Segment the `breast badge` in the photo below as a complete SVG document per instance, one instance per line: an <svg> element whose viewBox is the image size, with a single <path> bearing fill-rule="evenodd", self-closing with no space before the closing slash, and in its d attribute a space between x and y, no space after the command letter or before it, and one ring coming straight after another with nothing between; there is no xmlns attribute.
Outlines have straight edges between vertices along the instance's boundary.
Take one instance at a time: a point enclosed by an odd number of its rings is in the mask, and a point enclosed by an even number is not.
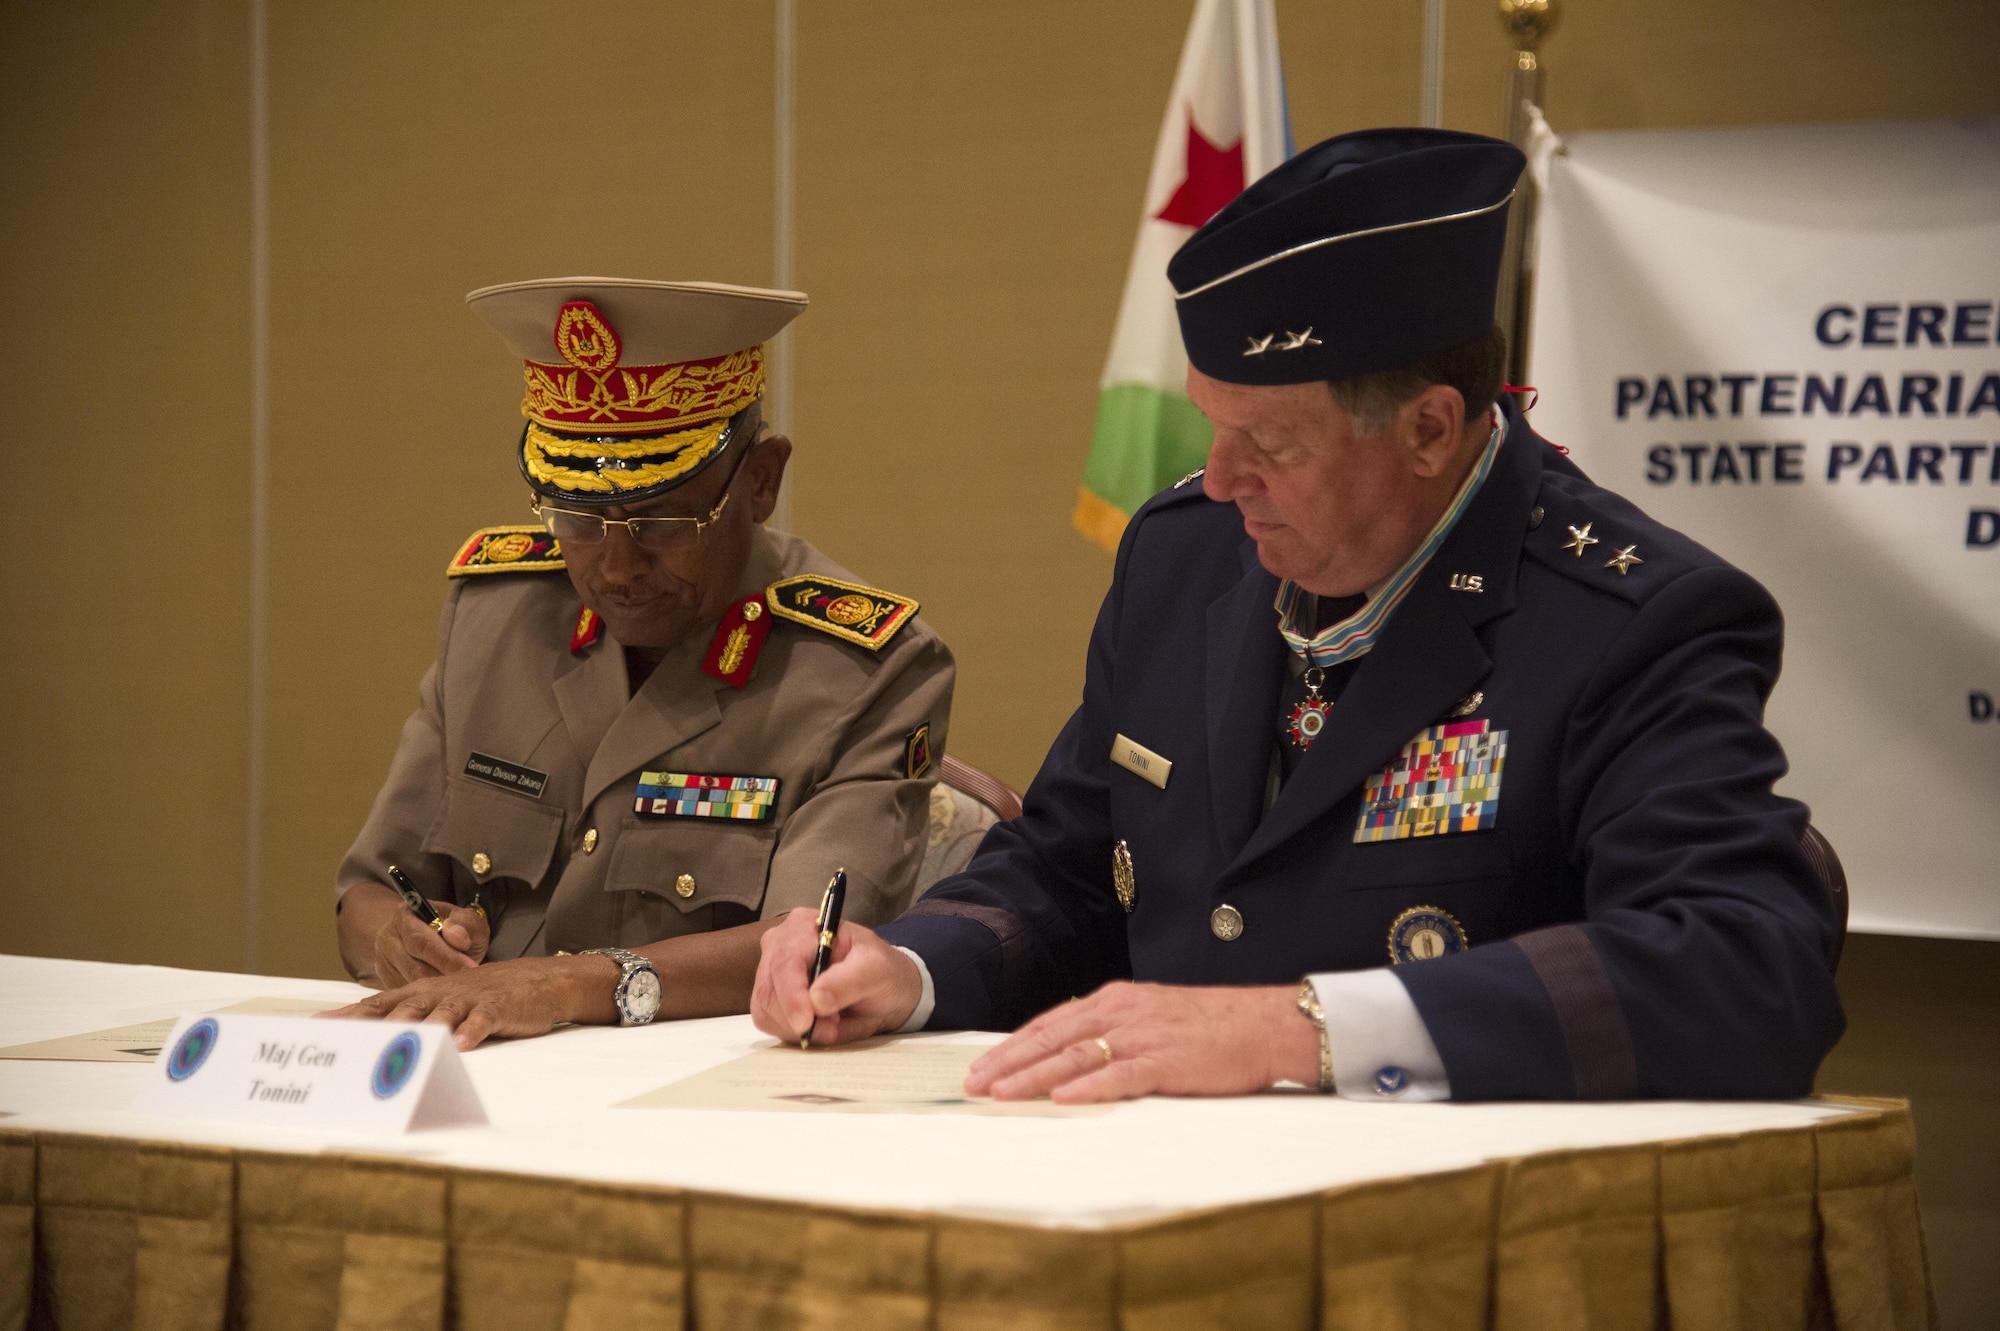
<svg viewBox="0 0 2000 1331"><path fill-rule="evenodd" d="M718 775L656 772L641 772L636 791L635 812L644 817L690 817L762 822L772 817L779 783L778 777Z"/></svg>
<svg viewBox="0 0 2000 1331"><path fill-rule="evenodd" d="M1388 936L1388 951L1392 964L1432 959L1465 951L1468 946L1467 937L1461 925L1447 912L1433 906L1417 906L1402 912L1391 924Z"/></svg>
<svg viewBox="0 0 2000 1331"><path fill-rule="evenodd" d="M1134 908L1136 897L1136 881L1133 861L1127 842L1121 838L1114 846L1112 859L1113 867L1113 883L1116 896L1125 913L1130 914Z"/></svg>
<svg viewBox="0 0 2000 1331"><path fill-rule="evenodd" d="M1388 768L1367 778L1354 842L1366 843L1489 830L1496 826L1508 731L1491 729L1490 720L1467 720L1428 728L1407 744Z"/></svg>

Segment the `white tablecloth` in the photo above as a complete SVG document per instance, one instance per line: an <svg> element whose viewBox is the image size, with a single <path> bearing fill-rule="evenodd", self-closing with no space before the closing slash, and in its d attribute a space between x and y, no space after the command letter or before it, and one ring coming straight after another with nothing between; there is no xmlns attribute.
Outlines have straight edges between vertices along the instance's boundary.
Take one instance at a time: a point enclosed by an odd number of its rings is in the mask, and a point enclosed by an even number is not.
<svg viewBox="0 0 2000 1331"><path fill-rule="evenodd" d="M1091 1118L1023 1119L944 1115L796 1114L676 1109L614 1109L615 1103L750 1051L764 1042L745 1017L632 1028L569 1028L539 1039L495 1043L465 1056L492 1125L387 1138L146 1117L127 1110L149 1070L141 1065L0 1061L0 1126L224 1145L283 1152L379 1153L462 1167L690 1189L863 1209L911 1210L1041 1225L1094 1228L1199 1209L1309 1193L1345 1184L1447 1170L1554 1149L1619 1145L1804 1126L1847 1110L1827 1103L1644 1103L1597 1105L1374 1105L1288 1092L1219 1100L1148 1099ZM366 991L344 983L0 956L0 1046L151 1020L266 995L345 1000Z"/></svg>

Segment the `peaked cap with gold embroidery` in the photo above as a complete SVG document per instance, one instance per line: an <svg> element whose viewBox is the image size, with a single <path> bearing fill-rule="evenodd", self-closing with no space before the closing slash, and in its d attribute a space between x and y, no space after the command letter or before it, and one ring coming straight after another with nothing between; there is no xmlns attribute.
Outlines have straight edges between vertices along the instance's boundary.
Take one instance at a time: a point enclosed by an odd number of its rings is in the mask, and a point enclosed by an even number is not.
<svg viewBox="0 0 2000 1331"><path fill-rule="evenodd" d="M574 276L484 287L467 294L467 303L525 363L524 428L517 456L521 471L535 492L562 503L601 506L640 503L692 480L731 447L742 412L758 400L764 385L763 345L808 305L804 293L706 283Z"/></svg>

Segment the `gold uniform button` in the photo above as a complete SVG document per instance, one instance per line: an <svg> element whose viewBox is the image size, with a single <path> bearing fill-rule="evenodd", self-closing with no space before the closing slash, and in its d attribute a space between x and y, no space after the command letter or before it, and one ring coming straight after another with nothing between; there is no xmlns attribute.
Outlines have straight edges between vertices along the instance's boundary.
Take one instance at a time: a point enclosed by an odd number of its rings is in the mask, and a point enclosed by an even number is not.
<svg viewBox="0 0 2000 1331"><path fill-rule="evenodd" d="M585 830L582 840L582 849L585 854L593 853L599 841L599 833L595 827Z"/></svg>
<svg viewBox="0 0 2000 1331"><path fill-rule="evenodd" d="M1210 920L1211 930L1215 937L1222 941L1233 941L1243 935L1244 923L1241 913L1233 906L1225 903L1216 907L1211 913Z"/></svg>
<svg viewBox="0 0 2000 1331"><path fill-rule="evenodd" d="M696 892L696 883L694 877L687 873L681 873L675 881L675 891L683 898L691 898Z"/></svg>
<svg viewBox="0 0 2000 1331"><path fill-rule="evenodd" d="M471 867L475 875L483 876L488 873L491 868L491 861L487 853L481 851L475 853L471 862Z"/></svg>

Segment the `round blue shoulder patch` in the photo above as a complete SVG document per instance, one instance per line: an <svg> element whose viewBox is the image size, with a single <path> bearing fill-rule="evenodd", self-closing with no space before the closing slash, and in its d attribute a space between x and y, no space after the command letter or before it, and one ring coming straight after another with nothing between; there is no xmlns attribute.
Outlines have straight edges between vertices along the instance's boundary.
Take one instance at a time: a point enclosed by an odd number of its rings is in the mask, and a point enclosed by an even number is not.
<svg viewBox="0 0 2000 1331"><path fill-rule="evenodd" d="M410 1080L417 1066L421 1050L421 1043L413 1033L404 1032L393 1039L378 1058L371 1075L371 1090L378 1099L387 1099L399 1092Z"/></svg>
<svg viewBox="0 0 2000 1331"><path fill-rule="evenodd" d="M214 1049L219 1036L219 1026L213 1018L205 1017L192 1024L175 1044L167 1059L166 1073L170 1080L178 1082L190 1077L203 1065Z"/></svg>
<svg viewBox="0 0 2000 1331"><path fill-rule="evenodd" d="M1468 946L1467 936L1458 922L1447 912L1434 906L1417 906L1404 911L1393 921L1388 934L1388 950L1392 964L1431 959L1464 951Z"/></svg>

